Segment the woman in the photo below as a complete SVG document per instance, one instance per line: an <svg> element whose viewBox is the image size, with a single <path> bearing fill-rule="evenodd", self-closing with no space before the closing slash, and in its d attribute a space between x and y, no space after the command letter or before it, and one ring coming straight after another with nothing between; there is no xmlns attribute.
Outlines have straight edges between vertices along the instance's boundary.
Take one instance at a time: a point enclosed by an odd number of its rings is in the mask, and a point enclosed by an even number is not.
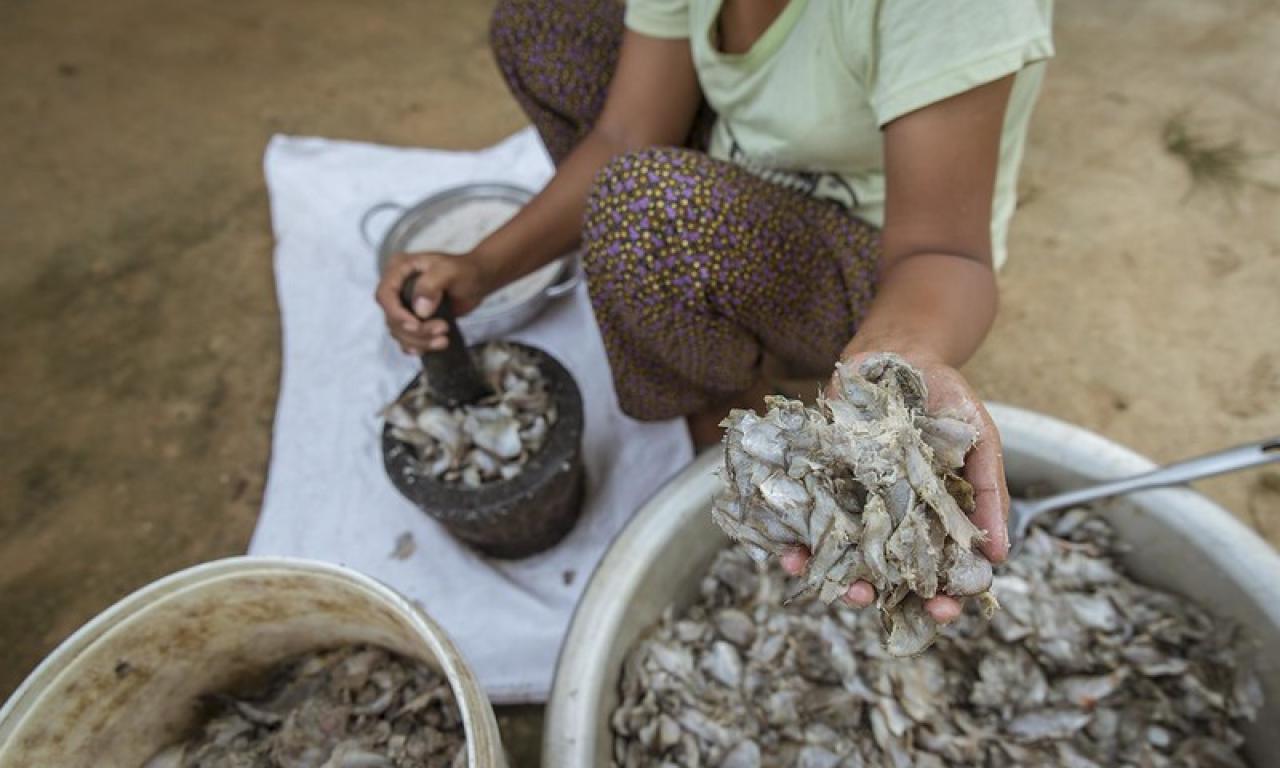
<svg viewBox="0 0 1280 768"><path fill-rule="evenodd" d="M993 269L1001 263L1026 128L1045 60L1052 55L1049 0L986 0L981 3L891 0L632 0L624 7L616 0L501 0L490 31L498 63L515 96L537 127L558 169L552 181L519 214L468 254L404 253L390 263L376 293L392 334L409 353L446 345L443 323L427 319L444 293L464 313L490 292L582 244L589 288L623 410L640 420L686 416L695 442L718 441L717 424L732 406L756 407L765 391L760 364L766 353L794 367L830 372L837 359L854 363L872 352L893 351L923 370L933 407L949 409L979 425L982 437L965 464L978 501L974 520L989 533L984 552L997 563L1007 555L1007 498L997 431L978 398L956 370L977 349L995 317L997 292ZM398 285L411 271L421 272L412 314L399 306ZM928 608L942 622L958 614L958 602L938 596ZM875 597L871 586L860 581L845 595L849 604L866 605ZM792 572L803 567L805 553L783 561Z"/></svg>

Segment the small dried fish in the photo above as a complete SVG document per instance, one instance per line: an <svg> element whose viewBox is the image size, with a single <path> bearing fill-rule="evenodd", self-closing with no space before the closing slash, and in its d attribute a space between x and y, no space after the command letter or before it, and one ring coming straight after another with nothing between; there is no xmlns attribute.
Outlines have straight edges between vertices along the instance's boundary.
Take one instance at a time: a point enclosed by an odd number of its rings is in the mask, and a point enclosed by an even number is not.
<svg viewBox="0 0 1280 768"><path fill-rule="evenodd" d="M1244 768L1242 727L1262 706L1261 687L1248 661L1250 651L1231 627L1184 600L1132 582L1116 559L1117 541L1104 521L1077 510L1039 523L1018 555L996 573L992 589L1010 607L988 622L973 605L923 655L895 658L882 646L880 621L872 610L857 612L826 605L813 595L786 602L788 579L774 561L753 562L740 546L721 551L701 583L700 600L681 612L669 609L626 657L620 684L621 703L612 715L614 767L725 766L749 768L882 766L932 768L1042 766L1219 766Z"/></svg>
<svg viewBox="0 0 1280 768"><path fill-rule="evenodd" d="M474 488L517 477L529 458L541 449L552 426L556 423L557 413L543 373L531 357L517 346L495 340L473 351L477 365L496 394L479 403L448 409L433 402L424 382L385 408L382 415L391 428L391 435L406 445L417 459L416 472L448 483Z"/></svg>
<svg viewBox="0 0 1280 768"><path fill-rule="evenodd" d="M816 594L828 604L860 578L876 587L881 616L888 633L886 648L894 656L917 655L933 642L939 627L924 609L924 600L942 594L985 597L992 580L991 563L972 548L985 535L967 518L972 509L972 490L959 475L965 456L979 438L976 429L960 419L925 412L927 391L921 374L898 356L886 354L867 358L856 371L843 364L837 366L838 399L819 399L817 409L782 397L768 398L766 415L735 409L726 420L724 486L711 511L716 523L758 560L800 545L812 554L801 584L801 594Z"/></svg>
<svg viewBox="0 0 1280 768"><path fill-rule="evenodd" d="M291 768L460 768L466 765L465 731L448 682L434 669L371 646L350 646L336 650L314 653L286 662L272 674L273 683L265 696L249 700L216 693L209 697L217 711L189 741L162 749L143 768L247 768L270 765Z"/></svg>
<svg viewBox="0 0 1280 768"><path fill-rule="evenodd" d="M413 555L416 550L416 543L411 531L404 531L396 537L395 544L390 556L392 559L401 560L406 560Z"/></svg>

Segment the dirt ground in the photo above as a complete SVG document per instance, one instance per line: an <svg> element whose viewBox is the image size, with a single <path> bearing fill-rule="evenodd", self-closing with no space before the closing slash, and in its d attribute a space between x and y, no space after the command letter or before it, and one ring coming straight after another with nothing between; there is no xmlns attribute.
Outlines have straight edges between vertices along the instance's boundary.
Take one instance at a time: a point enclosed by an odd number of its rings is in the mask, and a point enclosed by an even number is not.
<svg viewBox="0 0 1280 768"><path fill-rule="evenodd" d="M7 0L0 4L0 295L0 466L0 696L6 695L57 642L109 603L159 576L198 562L244 551L261 500L279 368L279 327L270 262L272 243L260 163L267 138L278 132L444 148L474 148L494 142L524 124L485 48L488 5L427 0L179 3L156 0ZM1032 130L997 328L967 372L986 397L1042 411L1087 426L1162 461L1280 432L1280 59L1280 5L1264 0L1074 0L1057 8L1058 49ZM1211 142L1241 141L1244 179L1230 194L1206 185L1191 191L1187 166L1163 149L1162 126L1182 111ZM1280 544L1280 469L1208 481L1200 487L1276 544ZM525 732L522 764L531 764L537 719L526 710L507 723Z"/></svg>

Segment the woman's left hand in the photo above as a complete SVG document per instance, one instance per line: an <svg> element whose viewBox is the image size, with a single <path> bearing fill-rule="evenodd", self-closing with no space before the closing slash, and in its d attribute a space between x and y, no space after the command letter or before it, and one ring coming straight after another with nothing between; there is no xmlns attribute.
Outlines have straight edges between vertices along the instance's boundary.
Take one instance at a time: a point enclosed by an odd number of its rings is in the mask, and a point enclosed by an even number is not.
<svg viewBox="0 0 1280 768"><path fill-rule="evenodd" d="M1001 443L997 428L979 397L956 369L930 356L898 353L923 374L928 391L927 409L931 413L941 413L965 420L978 429L979 439L967 456L963 476L974 487L976 507L971 520L987 534L979 549L993 563L1001 563L1007 558L1009 545L1007 526L1009 499L1003 464ZM937 622L948 623L959 616L962 603L956 598L940 595L926 601L926 609ZM875 588L865 580L851 584L842 599L853 607L865 607L875 601ZM792 575L801 574L807 564L809 552L796 548L781 558L782 567ZM856 366L872 353L862 352L846 359L844 363ZM828 386L828 397L838 396L833 384Z"/></svg>

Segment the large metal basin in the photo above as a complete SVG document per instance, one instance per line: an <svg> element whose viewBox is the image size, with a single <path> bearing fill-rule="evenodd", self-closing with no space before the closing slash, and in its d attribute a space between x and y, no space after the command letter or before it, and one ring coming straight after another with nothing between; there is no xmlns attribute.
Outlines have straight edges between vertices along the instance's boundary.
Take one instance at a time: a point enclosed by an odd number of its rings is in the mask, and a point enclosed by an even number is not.
<svg viewBox="0 0 1280 768"><path fill-rule="evenodd" d="M684 606L695 598L700 577L727 539L712 523L708 511L722 454L710 450L657 494L621 533L593 575L575 615L560 658L546 719L543 764L560 768L599 768L610 764L612 737L608 720L617 703L617 686L622 660L639 635L673 602ZM1280 765L1280 595L1280 557L1261 539L1223 509L1195 492L1178 489L1142 493L1108 507L1107 516L1122 536L1134 545L1125 560L1132 572L1144 582L1183 595L1218 615L1243 624L1262 647L1258 659L1267 705L1247 734L1250 757L1258 768ZM1008 478L1014 492L1030 486L1064 489L1152 468L1152 462L1098 435L1039 414L995 404L990 409L1002 433Z"/></svg>

